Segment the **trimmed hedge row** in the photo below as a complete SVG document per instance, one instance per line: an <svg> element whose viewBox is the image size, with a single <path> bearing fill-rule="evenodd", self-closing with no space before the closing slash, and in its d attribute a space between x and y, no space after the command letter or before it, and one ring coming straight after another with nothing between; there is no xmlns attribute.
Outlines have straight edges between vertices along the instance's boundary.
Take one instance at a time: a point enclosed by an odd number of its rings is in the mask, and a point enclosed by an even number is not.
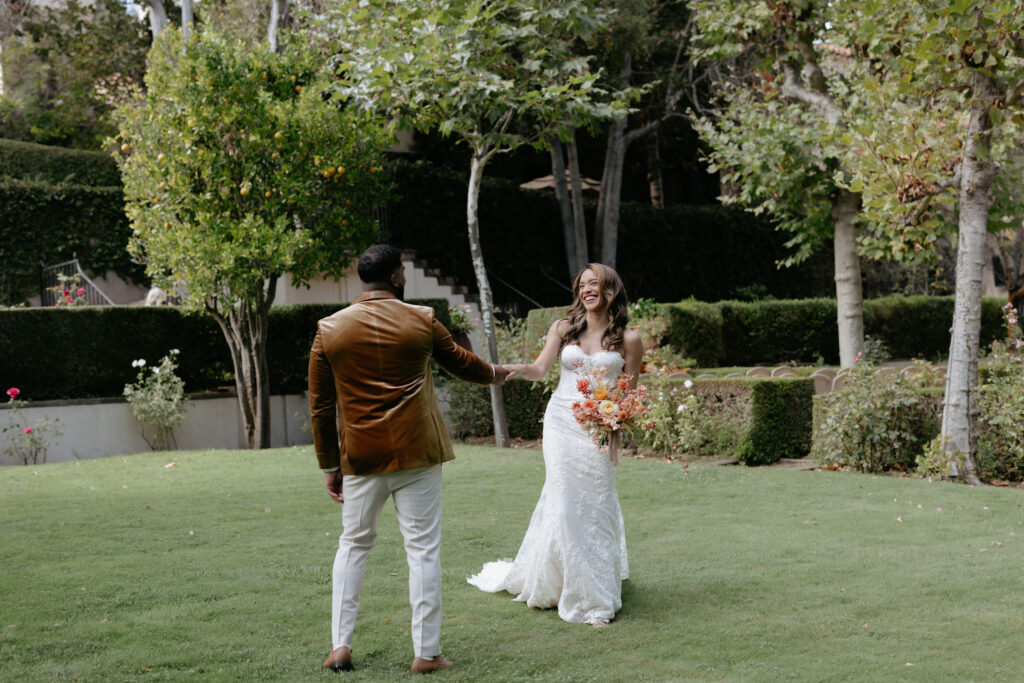
<svg viewBox="0 0 1024 683"><path fill-rule="evenodd" d="M51 146L0 138L0 178L7 176L14 179L34 180L52 184L71 184L102 187L121 186L120 172L113 157L108 153Z"/></svg>
<svg viewBox="0 0 1024 683"><path fill-rule="evenodd" d="M180 349L179 372L188 392L208 391L224 387L234 388L234 373L227 344L217 323L208 315L186 315L171 307L114 307L0 309L0 390L16 385L28 400L69 399L120 396L126 383L134 381L137 371L130 365L134 359L144 358L152 365L172 348ZM267 357L272 393L301 393L306 390L309 352L318 321L348 304L306 304L274 307L270 310ZM440 322L449 324L447 301L440 299L412 300L416 304L433 306Z"/></svg>
<svg viewBox="0 0 1024 683"><path fill-rule="evenodd" d="M694 358L699 367L728 367L787 362L836 364L839 360L836 303L831 298L783 301L743 302L728 301L707 303L689 300L674 304L661 304L661 312L669 319L669 330L663 342L671 345L685 356ZM864 301L865 333L883 341L894 358L940 358L948 355L954 306L954 297L896 296ZM983 302L980 341L983 350L1004 333L1001 308L1005 300L988 296ZM562 308L531 311L529 317L538 321L549 318Z"/></svg>
<svg viewBox="0 0 1024 683"><path fill-rule="evenodd" d="M126 279L138 282L144 281L144 267L131 261L127 249L131 230L123 208L123 195L120 187L95 187L83 185L56 185L49 182L30 180L0 180L0 305L21 303L27 296L38 293L40 264L52 265L76 257L91 273L102 274L111 269Z"/></svg>

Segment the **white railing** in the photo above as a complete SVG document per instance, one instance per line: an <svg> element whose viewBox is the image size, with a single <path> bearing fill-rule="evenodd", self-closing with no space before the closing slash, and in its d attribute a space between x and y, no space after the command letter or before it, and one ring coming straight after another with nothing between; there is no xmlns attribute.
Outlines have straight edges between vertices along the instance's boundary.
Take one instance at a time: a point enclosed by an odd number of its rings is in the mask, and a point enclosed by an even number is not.
<svg viewBox="0 0 1024 683"><path fill-rule="evenodd" d="M72 291L69 296L74 299L83 298L86 304L95 306L114 305L113 301L83 272L77 259L72 260L51 266L43 267L41 277L41 306L55 306L61 301L62 293L54 289L61 285L61 275L67 278L77 279L80 288L85 290L81 296Z"/></svg>

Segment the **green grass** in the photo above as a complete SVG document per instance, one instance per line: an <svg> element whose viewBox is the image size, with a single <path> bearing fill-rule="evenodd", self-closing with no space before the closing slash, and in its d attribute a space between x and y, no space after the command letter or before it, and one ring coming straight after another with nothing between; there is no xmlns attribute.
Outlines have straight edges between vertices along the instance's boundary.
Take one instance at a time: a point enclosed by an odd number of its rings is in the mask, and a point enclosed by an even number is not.
<svg viewBox="0 0 1024 683"><path fill-rule="evenodd" d="M434 677L443 680L968 681L1019 680L1024 667L1020 636L1024 608L1024 492L846 473L694 466L628 459L620 466L619 483L630 554L631 579L624 584L624 606L612 627L602 630L562 623L555 612L529 609L507 596L482 593L464 582L484 561L515 554L544 475L539 452L459 446L457 461L445 466L443 648L455 667ZM338 680L319 665L329 648L329 570L340 529L340 507L328 499L309 448L255 452L178 452L0 469L0 681ZM411 653L404 553L390 506L368 566L351 680L407 680Z"/></svg>

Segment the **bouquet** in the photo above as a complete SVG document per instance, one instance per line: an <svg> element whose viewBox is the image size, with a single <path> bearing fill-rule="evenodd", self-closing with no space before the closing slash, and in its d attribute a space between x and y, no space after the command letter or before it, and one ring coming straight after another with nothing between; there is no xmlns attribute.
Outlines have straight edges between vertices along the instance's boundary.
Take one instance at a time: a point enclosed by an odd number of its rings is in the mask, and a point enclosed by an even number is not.
<svg viewBox="0 0 1024 683"><path fill-rule="evenodd" d="M590 434L595 443L599 446L607 445L612 434L621 430L632 432L638 429L648 430L654 427L654 422L647 417L652 408L646 385L638 384L636 388L630 389L628 379L622 378L613 381L606 378L604 368L599 368L592 376L579 379L577 383L577 389L583 396L583 400L575 402L572 407L574 417Z"/></svg>

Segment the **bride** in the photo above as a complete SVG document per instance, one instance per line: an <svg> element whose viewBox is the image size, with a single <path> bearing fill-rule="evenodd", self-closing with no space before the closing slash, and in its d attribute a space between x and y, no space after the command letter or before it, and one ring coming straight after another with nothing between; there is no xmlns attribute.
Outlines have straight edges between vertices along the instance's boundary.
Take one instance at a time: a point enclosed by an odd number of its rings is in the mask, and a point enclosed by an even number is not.
<svg viewBox="0 0 1024 683"><path fill-rule="evenodd" d="M561 365L559 383L548 404L544 417L543 446L546 480L516 559L486 563L480 572L467 580L486 592L508 591L530 607L547 608L557 606L561 620L607 627L621 605L621 581L629 577L623 520L616 490L616 471L620 433L614 433L607 451L600 450L572 414L572 404L582 399L576 381L602 370L610 381L623 371L635 388L642 359L642 341L639 334L625 327L628 321L627 299L621 279L613 269L600 264L590 264L574 279L574 300L565 318L552 324L542 351L532 364L508 364L509 376L535 381L544 377L557 357Z"/></svg>

